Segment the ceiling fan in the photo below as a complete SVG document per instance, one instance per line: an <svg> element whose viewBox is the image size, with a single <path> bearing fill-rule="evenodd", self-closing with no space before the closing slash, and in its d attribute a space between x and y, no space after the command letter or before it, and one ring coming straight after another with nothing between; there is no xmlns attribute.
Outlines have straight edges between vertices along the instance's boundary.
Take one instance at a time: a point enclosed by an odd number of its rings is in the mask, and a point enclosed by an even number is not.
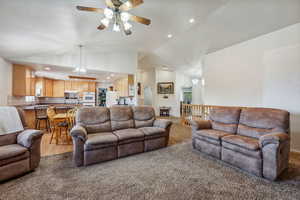
<svg viewBox="0 0 300 200"><path fill-rule="evenodd" d="M131 29L133 25L128 22L130 21L134 21L145 25L149 25L151 24L151 20L141 17L133 15L127 12L128 11L144 3L143 0L105 0L105 2L107 6L107 8L96 8L80 6L77 6L77 9L81 11L87 11L100 13L104 14L104 18L101 20L101 24L98 27L99 30L103 30L108 27L111 22L113 23L113 31L120 32L122 29L126 35L131 35L132 33Z"/></svg>

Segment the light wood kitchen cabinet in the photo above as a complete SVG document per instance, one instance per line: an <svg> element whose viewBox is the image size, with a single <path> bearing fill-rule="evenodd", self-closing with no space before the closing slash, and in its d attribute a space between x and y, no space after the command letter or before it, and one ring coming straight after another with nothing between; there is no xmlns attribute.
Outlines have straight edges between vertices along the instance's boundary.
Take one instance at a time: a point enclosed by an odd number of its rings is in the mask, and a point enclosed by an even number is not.
<svg viewBox="0 0 300 200"><path fill-rule="evenodd" d="M114 83L114 87L120 97L128 97L130 94L130 89L129 91L130 87L134 87L134 76L132 75L127 75L129 76L116 80Z"/></svg>
<svg viewBox="0 0 300 200"><path fill-rule="evenodd" d="M13 74L12 78L13 82L13 90L12 92L13 96L34 96L35 92L35 84L34 69L33 71L30 67L22 65L15 65L17 64L13 65Z"/></svg>
<svg viewBox="0 0 300 200"><path fill-rule="evenodd" d="M46 77L45 82L45 91L44 96L47 97L53 97L53 80L51 79L47 79Z"/></svg>
<svg viewBox="0 0 300 200"><path fill-rule="evenodd" d="M65 81L61 80L53 80L53 97L57 98L61 98L64 97L65 87Z"/></svg>
<svg viewBox="0 0 300 200"><path fill-rule="evenodd" d="M65 82L64 80L65 87L65 91L71 91L72 89L72 81L70 80L66 80Z"/></svg>
<svg viewBox="0 0 300 200"><path fill-rule="evenodd" d="M88 91L91 92L96 92L96 83L94 82L89 82L88 85Z"/></svg>

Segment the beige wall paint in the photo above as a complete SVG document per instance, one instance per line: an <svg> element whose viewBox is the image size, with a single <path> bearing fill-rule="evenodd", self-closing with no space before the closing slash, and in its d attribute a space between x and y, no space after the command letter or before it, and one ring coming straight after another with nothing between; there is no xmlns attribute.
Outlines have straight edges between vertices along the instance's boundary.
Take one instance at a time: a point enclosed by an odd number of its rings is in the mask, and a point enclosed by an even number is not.
<svg viewBox="0 0 300 200"><path fill-rule="evenodd" d="M0 105L7 105L7 101L9 95L10 97L12 93L12 64L8 62L1 57L0 58Z"/></svg>
<svg viewBox="0 0 300 200"><path fill-rule="evenodd" d="M205 64L204 76L206 83L204 90L204 104L236 106L254 106L279 108L288 110L291 114L292 149L300 151L300 56L300 23L285 28L233 46L207 55L205 59Z"/></svg>

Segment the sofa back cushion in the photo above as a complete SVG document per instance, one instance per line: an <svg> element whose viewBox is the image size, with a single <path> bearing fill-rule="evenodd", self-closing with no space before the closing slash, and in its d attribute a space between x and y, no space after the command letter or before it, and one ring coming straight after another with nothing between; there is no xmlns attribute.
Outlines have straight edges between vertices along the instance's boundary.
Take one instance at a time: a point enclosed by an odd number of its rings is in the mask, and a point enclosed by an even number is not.
<svg viewBox="0 0 300 200"><path fill-rule="evenodd" d="M132 108L133 110L133 114L135 125L136 128L147 127L152 127L155 119L155 112L153 108L154 107L146 106L137 106Z"/></svg>
<svg viewBox="0 0 300 200"><path fill-rule="evenodd" d="M10 133L12 134L8 134L0 135L0 146L10 145L12 144L16 144L17 142L17 137L18 133Z"/></svg>
<svg viewBox="0 0 300 200"><path fill-rule="evenodd" d="M127 106L114 106L110 108L110 113L112 129L113 131L123 129L135 128L134 127L133 113L131 107Z"/></svg>
<svg viewBox="0 0 300 200"><path fill-rule="evenodd" d="M100 107L84 107L80 109L79 109L76 115L76 123L82 126L87 130L88 134L106 132L110 132L112 131L111 126L110 115L109 110L108 108Z"/></svg>
<svg viewBox="0 0 300 200"><path fill-rule="evenodd" d="M238 134L241 135L255 138L259 138L261 136L275 131L288 133L289 131L289 112L282 110L266 108L243 108L241 114L238 129Z"/></svg>
<svg viewBox="0 0 300 200"><path fill-rule="evenodd" d="M211 121L212 127L212 129L226 132L234 134L236 134L239 121L239 120L241 109L237 107L219 107L211 109L210 114L209 116Z"/></svg>

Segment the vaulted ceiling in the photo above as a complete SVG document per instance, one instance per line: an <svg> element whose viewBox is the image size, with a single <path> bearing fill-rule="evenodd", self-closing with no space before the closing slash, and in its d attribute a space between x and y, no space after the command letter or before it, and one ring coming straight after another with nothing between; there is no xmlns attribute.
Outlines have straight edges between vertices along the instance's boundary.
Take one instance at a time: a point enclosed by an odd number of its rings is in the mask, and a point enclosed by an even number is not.
<svg viewBox="0 0 300 200"><path fill-rule="evenodd" d="M154 55L159 57L175 67L185 61L200 54L218 50L239 42L250 39L262 34L268 33L292 24L300 22L300 0L171 0L145 0L143 5L132 10L133 14L149 18L153 21L149 27L134 23L132 36L128 36L108 30L100 31L96 29L103 15L89 12L80 12L75 9L77 5L96 7L105 7L104 0L0 0L0 56L11 59L33 56L58 55L64 53L77 50L77 44L84 44L89 51L109 52L118 51L135 51L140 53L141 57ZM189 18L195 18L195 23L189 23ZM167 39L167 34L173 34L173 38Z"/></svg>

